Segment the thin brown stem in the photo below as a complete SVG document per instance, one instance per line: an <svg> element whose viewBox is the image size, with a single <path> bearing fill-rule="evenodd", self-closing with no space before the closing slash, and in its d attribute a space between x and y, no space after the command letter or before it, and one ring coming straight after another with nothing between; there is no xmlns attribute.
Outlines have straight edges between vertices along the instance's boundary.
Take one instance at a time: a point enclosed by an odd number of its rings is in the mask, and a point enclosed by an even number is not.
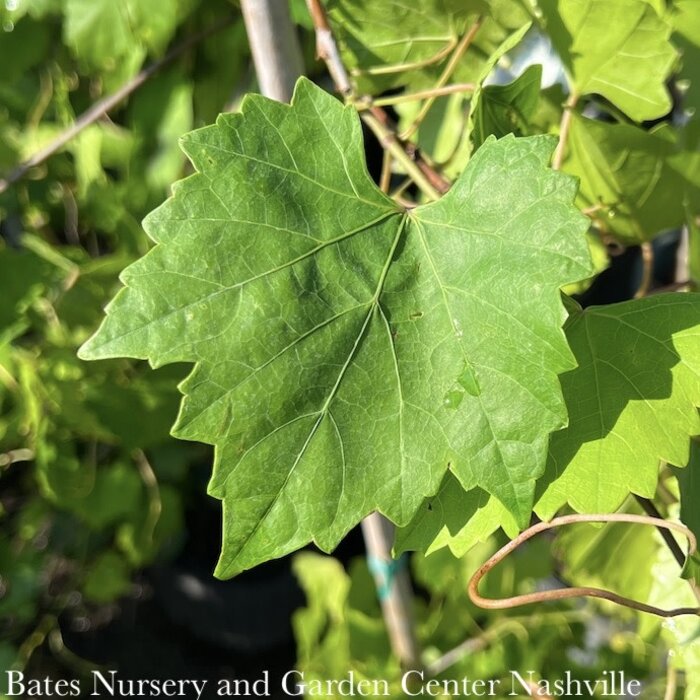
<svg viewBox="0 0 700 700"><path fill-rule="evenodd" d="M551 624L559 624L570 621L584 621L591 616L584 611L566 611L568 612L545 613L537 615L519 616L508 617L495 622L492 626L476 635L465 640L429 664L426 668L426 675L433 677L440 674L466 657L486 648L494 641L510 633L515 634L522 628L523 624L527 624L530 630L533 626Z"/></svg>
<svg viewBox="0 0 700 700"><path fill-rule="evenodd" d="M405 192L411 185L412 181L410 177L405 177L404 180L389 194L393 198L397 198L402 196Z"/></svg>
<svg viewBox="0 0 700 700"><path fill-rule="evenodd" d="M34 460L35 454L33 450L26 448L18 448L20 449L11 450L4 453L0 453L0 469L8 467L17 462L22 462Z"/></svg>
<svg viewBox="0 0 700 700"><path fill-rule="evenodd" d="M4 179L0 179L0 195L4 192L13 184L21 179L33 168L41 164L53 155L87 127L92 124L112 110L165 66L169 64L195 45L226 27L234 20L233 16L190 37L171 50L161 59L153 63L141 71L133 78L113 93L100 100L85 112L69 127L62 132L51 142L20 164Z"/></svg>
<svg viewBox="0 0 700 700"><path fill-rule="evenodd" d="M683 615L700 615L700 608L686 607L666 610L624 597L608 590L590 587L577 587L553 589L498 599L483 598L478 591L479 583L485 575L512 552L538 533L565 525L595 522L622 522L655 526L680 532L689 540L689 556L697 551L697 542L694 533L681 524L647 516L623 513L612 514L577 514L558 517L548 522L539 522L527 529L500 549L484 564L480 567L470 580L467 593L474 604L487 609L506 609L536 603L582 597L592 597L607 600L619 605L662 617L673 617Z"/></svg>
<svg viewBox="0 0 700 700"><path fill-rule="evenodd" d="M387 114L381 107L371 104L371 100L356 98L346 69L341 59L339 51L325 12L320 0L306 0L315 29L317 54L320 59L324 60L338 92L358 109L362 109L360 115L364 122L373 132L385 149L389 149L396 160L401 163L407 172L429 199L436 199L449 188L449 183L425 162L414 149L411 153L407 153L408 146L399 139L391 125Z"/></svg>
<svg viewBox="0 0 700 700"><path fill-rule="evenodd" d="M433 201L439 199L440 194L414 160L410 158L398 140L395 133L387 127L371 112L366 112L361 115L362 120L374 134L382 147L390 152L393 157L401 164L407 173L426 196Z"/></svg>
<svg viewBox="0 0 700 700"><path fill-rule="evenodd" d="M440 88L446 85L451 78L461 59L466 52L473 41L483 22L483 18L479 16L457 45L448 63L439 78L435 87ZM400 135L402 140L407 140L415 133L433 105L437 96L435 95L428 98L416 117L406 131Z"/></svg>
<svg viewBox="0 0 700 700"><path fill-rule="evenodd" d="M684 280L681 281L655 288L648 294L652 295L670 292L682 292L693 291L696 286L692 280Z"/></svg>
<svg viewBox="0 0 700 700"><path fill-rule="evenodd" d="M452 51L458 41L454 38L448 41L441 49L431 56L418 61L371 67L360 69L353 69L352 75L360 76L363 75L388 75L401 72L414 71L430 66L443 60Z"/></svg>
<svg viewBox="0 0 700 700"><path fill-rule="evenodd" d="M307 0L307 4L315 30L316 40L316 51L317 57L325 62L338 92L345 98L350 97L353 92L352 85L346 69L342 61L338 47L327 19L326 12L319 0Z"/></svg>
<svg viewBox="0 0 700 700"><path fill-rule="evenodd" d="M475 88L474 83L458 83L436 88L428 89L411 93L408 93L381 98L373 99L365 104L358 102L357 106L358 110L364 110L373 107L381 107L388 106L453 94L469 92L473 92Z"/></svg>
<svg viewBox="0 0 700 700"><path fill-rule="evenodd" d="M391 181L393 157L389 150L385 150L383 153L383 160L379 186L382 192L388 194L390 189Z"/></svg>
<svg viewBox="0 0 700 700"><path fill-rule="evenodd" d="M50 633L57 625L57 619L55 615L49 614L45 614L40 620L37 626L23 642L19 647L16 660L13 666L14 669L22 671L25 669L36 649L42 645Z"/></svg>
<svg viewBox="0 0 700 700"><path fill-rule="evenodd" d="M637 299L645 297L650 291L653 279L654 256L653 247L650 242L643 242L640 247L642 263L642 278L640 284L633 298Z"/></svg>
<svg viewBox="0 0 700 700"><path fill-rule="evenodd" d="M677 671L673 663L673 659L670 652L667 656L666 683L664 696L664 700L674 700L676 696L677 684Z"/></svg>
<svg viewBox="0 0 700 700"><path fill-rule="evenodd" d="M560 131L558 144L553 157L552 168L556 170L561 169L566 149L573 113L579 97L576 93L572 92L565 103L560 124Z"/></svg>

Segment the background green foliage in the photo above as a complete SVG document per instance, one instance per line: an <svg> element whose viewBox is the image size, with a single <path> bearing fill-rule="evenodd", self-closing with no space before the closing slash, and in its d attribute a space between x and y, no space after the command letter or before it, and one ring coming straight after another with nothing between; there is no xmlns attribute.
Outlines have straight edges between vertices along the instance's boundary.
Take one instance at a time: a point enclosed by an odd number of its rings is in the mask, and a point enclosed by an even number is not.
<svg viewBox="0 0 700 700"><path fill-rule="evenodd" d="M0 13L0 175L5 175L70 125L88 107L188 38L211 26L218 29L161 69L115 110L86 129L0 196L0 668L30 668L36 645L48 641L58 673L81 674L86 668L59 644L61 627L77 617L109 618L144 566L173 557L183 538L183 517L196 471L209 468L207 450L169 437L181 399L176 387L190 369L177 363L156 369L119 358L86 364L75 353L100 324L103 308L119 288L118 275L152 247L139 224L193 168L178 145L179 137L237 108L244 93L257 89L239 9L231 3L204 0L7 0ZM328 0L327 9L358 97L392 98L443 83L473 83L470 91L438 98L416 130L411 128L421 103L398 102L392 115L433 166L467 192L466 182L498 157L491 137L561 134L566 102L573 113L561 170L580 179L576 204L592 223L574 247L591 249L596 274L608 265L612 248L659 242L669 229L688 227L690 252L687 286L693 290L700 275L700 157L698 153L700 90L700 15L695 0L499 0L495 2ZM487 614L466 602L468 577L491 552L526 523L530 497L510 498L492 484L510 472L500 463L476 476L455 470L433 475L430 487L411 494L411 506L401 515L395 550L421 550L410 561L416 588L417 629L427 665L470 638L444 677L506 678L510 669L532 669L538 678L558 678L566 668L582 678L599 678L603 670L620 669L644 681L648 697L663 697L667 660L685 674L676 697L700 698L698 621L689 617L668 625L600 603L568 604ZM665 517L679 518L697 533L698 449L688 439L698 432L698 303L694 295L670 295L623 303L589 314L567 299L566 339L580 366L560 375L570 425L552 437L544 474L535 487L535 512L547 518L563 507L586 511L638 510L629 492L654 498ZM693 605L695 600L676 563L652 528L575 526L552 539L534 541L487 578L484 593L505 596L558 585L561 580L606 587L659 606ZM349 668L366 678L390 678L398 698L400 665L391 653L368 566L303 551L293 566L308 603L293 618L300 666L311 680L343 676ZM358 121L329 96L308 98L323 115L304 114L303 128L336 130L302 143L305 157L327 163L340 135L351 158L348 192L382 200L366 174ZM483 84L494 68L507 69L517 48L537 31L549 39L568 74L568 86L541 87L541 67L531 66L502 85ZM279 182L259 171L224 176L202 158L215 127L189 137L187 151L199 169L239 198L244 184L271 198ZM276 107L251 99L246 118L251 135L246 154L259 147L293 159L299 135L293 123L279 142L265 124L282 122ZM314 530L282 545L260 545L247 560L219 571L224 575L300 546L319 533ZM310 72L321 78L303 2L291 4ZM194 359L175 350L173 336L156 359L148 348L119 347L117 351L162 362ZM591 284L553 269L546 283L579 294ZM183 411L179 436L211 442L222 417L216 414L202 430L183 430ZM365 513L366 498L324 542L328 549ZM478 16L483 24L465 55L452 65L451 58ZM321 228L343 208L329 198L317 209ZM518 281L500 274L500 300L518 297ZM511 358L510 374L533 384L540 379ZM449 201L417 210L459 218ZM326 172L329 187L343 179L343 158ZM167 304L193 286L163 287ZM311 208L316 193L299 186L299 199ZM181 264L196 267L199 238ZM404 198L423 204L423 194L409 185ZM171 230L154 217L151 231L165 237ZM292 484L288 500L295 505L304 486ZM397 163L391 186L401 185L405 174ZM532 426L541 427L542 418L527 410ZM557 321L548 331L563 344ZM696 578L696 560L683 573ZM133 320L133 309L121 321L126 328ZM564 317L557 299L552 317ZM475 194L496 199L502 191ZM569 360L548 371L573 367Z"/></svg>
<svg viewBox="0 0 700 700"><path fill-rule="evenodd" d="M165 196L171 183L186 172L185 158L176 141L187 130L210 121L252 83L245 32L239 14L232 5L171 0L155 2L30 1L5 4L0 11L0 61L4 66L0 80L0 171L3 175L58 134L91 104L129 80L148 62L162 57L167 47L212 26L220 29L159 72L128 100L68 143L64 149L0 196L2 235L0 242L0 451L0 601L1 669L25 666L31 653L30 634L38 630L54 640L61 626L81 618L110 620L113 601L130 592L138 569L176 553L183 536L183 506L202 452L197 446L175 445L168 433L178 411L177 384L185 375L178 365L153 372L143 364L119 360L89 365L77 359L76 349L94 329L125 265L149 248L139 220ZM58 661L72 671L71 656L58 654Z"/></svg>

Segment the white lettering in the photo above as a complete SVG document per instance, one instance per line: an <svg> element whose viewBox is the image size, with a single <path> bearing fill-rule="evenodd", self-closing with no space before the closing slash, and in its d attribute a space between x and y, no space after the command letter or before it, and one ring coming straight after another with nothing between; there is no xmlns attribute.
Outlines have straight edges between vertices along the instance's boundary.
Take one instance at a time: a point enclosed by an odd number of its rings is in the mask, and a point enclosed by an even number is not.
<svg viewBox="0 0 700 700"><path fill-rule="evenodd" d="M403 674L401 681L402 692L411 697L419 696L424 694L422 685L424 679L424 675L423 671L411 670ZM416 689L418 682L420 685L416 692L412 692L412 689Z"/></svg>
<svg viewBox="0 0 700 700"><path fill-rule="evenodd" d="M23 695L25 692L25 688L23 683L24 675L21 671L6 671L8 690L8 696Z"/></svg>
<svg viewBox="0 0 700 700"><path fill-rule="evenodd" d="M294 696L302 696L304 693L304 674L301 672L296 670L292 670L283 675L282 681L282 689L287 695Z"/></svg>
<svg viewBox="0 0 700 700"><path fill-rule="evenodd" d="M533 695L532 681L528 681L521 676L519 672L515 671L511 671L511 689L510 696L516 696L522 694L516 690L515 681L520 685L520 689L525 691L531 698ZM529 672L531 678L532 678L533 672Z"/></svg>

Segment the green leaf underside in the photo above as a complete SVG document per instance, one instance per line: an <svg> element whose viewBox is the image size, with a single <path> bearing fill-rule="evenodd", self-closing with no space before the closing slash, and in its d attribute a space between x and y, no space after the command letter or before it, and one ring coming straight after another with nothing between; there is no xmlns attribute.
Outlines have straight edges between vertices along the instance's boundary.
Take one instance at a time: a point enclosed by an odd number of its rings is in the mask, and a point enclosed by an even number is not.
<svg viewBox="0 0 700 700"><path fill-rule="evenodd" d="M366 514L378 509L400 526L409 521L425 497L435 493L448 467L467 490L477 485L497 497L523 525L529 517L535 480L544 467L548 433L567 423L557 374L574 366L561 327L565 314L557 289L590 273L585 237L586 221L572 206L576 182L547 168L555 140L547 136L486 142L449 193L439 201L405 213L379 191L366 172L359 121L356 113L302 78L290 107L252 95L245 100L240 115L222 115L215 126L190 133L182 144L199 173L175 185L174 196L145 220L146 230L158 245L122 274L125 286L111 303L103 325L81 350L81 357L94 359L124 355L148 359L155 366L185 360L197 365L181 388L186 395L173 434L217 446L210 493L224 501L223 551L216 574L223 578L314 541L328 551Z"/></svg>
<svg viewBox="0 0 700 700"><path fill-rule="evenodd" d="M577 94L601 94L635 121L640 121L662 117L670 110L671 102L665 83L676 57L676 53L669 40L671 29L645 0L538 0L545 18L546 30L566 67L571 78L573 91Z"/></svg>
<svg viewBox="0 0 700 700"><path fill-rule="evenodd" d="M651 498L656 490L660 460L681 465L688 463L689 437L700 433L700 423L696 407L700 405L700 294L670 294L601 307L592 307L574 316L565 328L568 341L576 356L578 367L560 377L569 416L569 426L551 436L548 468L537 484L535 512L544 519L550 519L566 502L581 513L614 512L631 492ZM397 549L432 551L448 545L457 557L502 526L510 536L515 522L498 501L479 489L467 491L456 480L447 477L436 497L426 500L411 524L397 533ZM686 483L691 483L690 468L681 470Z"/></svg>
<svg viewBox="0 0 700 700"><path fill-rule="evenodd" d="M604 307L591 307L572 319L567 328L567 337L578 362L578 368L562 375L562 386L569 411L569 427L552 435L547 471L537 486L542 493L535 508L540 517L549 518L567 501L578 512L609 512L615 510L630 492L651 498L655 493L660 461L681 465L688 463L690 437L700 434L700 420L697 409L700 403L700 294L666 294Z"/></svg>
<svg viewBox="0 0 700 700"><path fill-rule="evenodd" d="M539 100L542 69L541 65L534 65L529 67L514 81L506 85L490 85L481 90L478 101L474 100L472 108L474 127L471 135L476 149L491 135L503 136L509 133L524 135L529 131L530 120L534 114Z"/></svg>
<svg viewBox="0 0 700 700"><path fill-rule="evenodd" d="M637 243L653 239L659 233L683 224L685 216L685 203L697 203L700 199L700 184L698 180L696 162L689 149L684 151L676 132L668 126L649 132L631 125L598 122L574 115L569 136L569 156L565 164L565 171L580 178L579 202L583 206L602 206L602 225L619 239L629 243Z"/></svg>
<svg viewBox="0 0 700 700"><path fill-rule="evenodd" d="M422 504L412 521L405 527L397 529L394 546L396 555L409 551L421 551L429 554L447 546L456 557L461 557L478 543L487 541L492 534L501 527L512 537L516 536L519 529L515 520L499 500L478 487L466 491L451 473L447 472L438 493Z"/></svg>

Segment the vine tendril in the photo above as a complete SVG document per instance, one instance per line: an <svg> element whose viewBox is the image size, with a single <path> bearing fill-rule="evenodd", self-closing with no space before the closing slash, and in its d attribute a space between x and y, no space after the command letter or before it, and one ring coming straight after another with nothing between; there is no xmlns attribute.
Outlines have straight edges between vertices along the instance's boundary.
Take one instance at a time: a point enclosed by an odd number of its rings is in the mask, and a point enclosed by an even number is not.
<svg viewBox="0 0 700 700"><path fill-rule="evenodd" d="M622 522L655 526L660 529L671 530L681 533L689 542L688 556L692 556L697 550L697 541L693 532L681 524L650 516L622 513L614 514L576 514L557 517L548 522L540 522L528 528L492 555L473 575L468 585L468 596L474 604L485 609L507 609L535 603L582 597L593 597L607 600L619 605L662 617L674 617L682 615L700 615L700 608L684 607L667 610L619 595L609 590L592 587L573 587L553 589L497 599L483 597L478 590L479 584L484 576L500 562L525 542L540 532L571 524L601 522Z"/></svg>

